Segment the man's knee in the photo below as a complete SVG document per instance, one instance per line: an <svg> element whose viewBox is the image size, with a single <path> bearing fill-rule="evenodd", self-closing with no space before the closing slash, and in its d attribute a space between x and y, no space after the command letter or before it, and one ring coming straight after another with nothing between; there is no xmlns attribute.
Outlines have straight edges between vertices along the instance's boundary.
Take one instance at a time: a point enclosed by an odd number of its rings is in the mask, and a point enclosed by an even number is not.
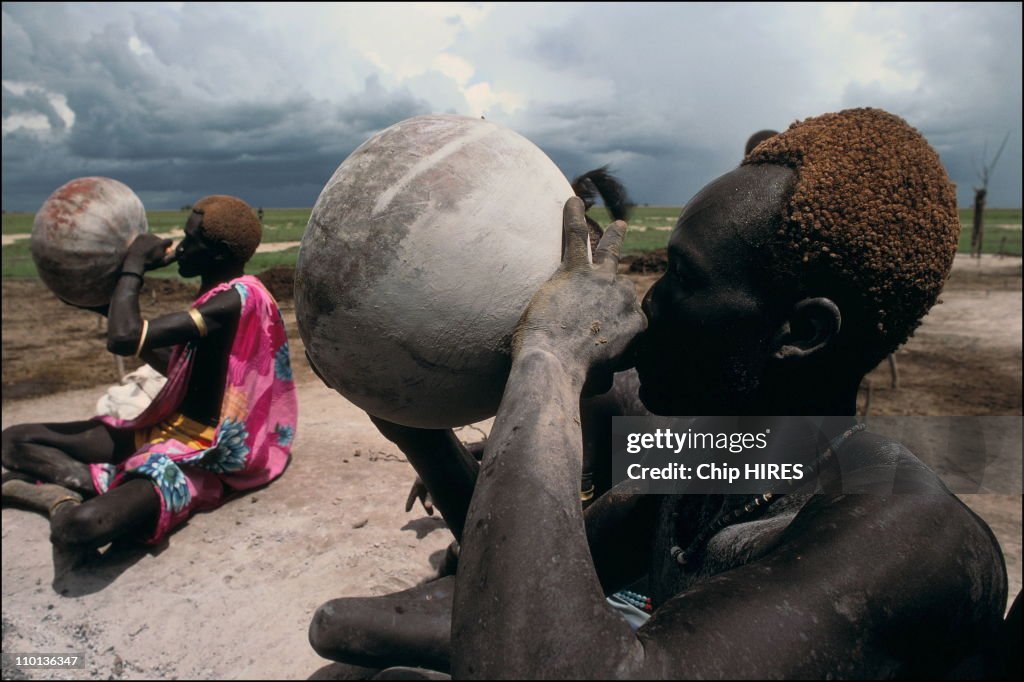
<svg viewBox="0 0 1024 682"><path fill-rule="evenodd" d="M439 588L422 586L393 595L378 597L351 597L332 600L321 605L314 615L309 627L309 640L313 649L322 657L355 665L380 668L398 665L422 666L445 671L450 664L450 601L435 598Z"/></svg>
<svg viewBox="0 0 1024 682"><path fill-rule="evenodd" d="M379 598L349 597L335 599L322 604L316 611L311 621L308 634L310 644L319 656L333 660L362 664L380 648L381 642L374 636L379 628L375 627L383 609L393 616L393 606L382 603Z"/></svg>
<svg viewBox="0 0 1024 682"><path fill-rule="evenodd" d="M351 624L348 618L343 617L345 599L335 599L321 605L316 611L309 626L308 637L311 646L318 655L333 660L338 651L342 633L348 631Z"/></svg>

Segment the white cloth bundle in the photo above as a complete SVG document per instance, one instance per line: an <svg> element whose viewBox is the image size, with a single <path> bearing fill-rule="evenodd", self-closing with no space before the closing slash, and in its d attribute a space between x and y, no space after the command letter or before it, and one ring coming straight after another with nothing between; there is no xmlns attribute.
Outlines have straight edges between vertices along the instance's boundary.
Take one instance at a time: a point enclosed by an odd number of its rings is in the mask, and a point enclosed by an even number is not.
<svg viewBox="0 0 1024 682"><path fill-rule="evenodd" d="M164 376L148 365L143 365L137 369L125 375L120 384L111 386L98 401L96 407L96 415L106 415L121 419L130 419L135 417L147 407L162 388L166 381Z"/></svg>

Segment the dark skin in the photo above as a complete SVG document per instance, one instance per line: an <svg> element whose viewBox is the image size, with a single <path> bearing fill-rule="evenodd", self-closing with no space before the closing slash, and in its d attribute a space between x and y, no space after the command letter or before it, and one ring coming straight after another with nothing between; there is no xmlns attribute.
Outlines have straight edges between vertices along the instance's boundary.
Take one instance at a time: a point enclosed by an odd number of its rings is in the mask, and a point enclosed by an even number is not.
<svg viewBox="0 0 1024 682"><path fill-rule="evenodd" d="M466 520L451 609L450 669L454 677L730 678L747 677L895 677L941 675L984 646L998 629L1006 599L1006 570L992 532L914 458L867 433L851 439L842 451L849 464L841 491L787 495L756 519L713 537L699 563L682 568L668 554L678 535L700 529L701 511L735 503L726 496L639 496L617 487L583 513L577 495L582 457L579 398L586 385L595 385L635 347L643 401L656 414L756 414L853 416L859 375L834 348L842 331L842 312L828 297L766 289L757 268L794 184L794 172L783 167L746 165L718 179L693 198L678 221L670 243L670 269L648 294L641 314L614 268L622 231L609 229L594 265L586 264L582 207L572 200L566 209L567 254L561 270L536 295L518 330L510 378L490 436ZM604 596L645 575L657 605L652 618L636 632L606 606ZM876 473L900 471L898 486L879 489ZM589 331L598 320L605 343L595 343ZM407 640L403 662L414 658ZM435 607L440 620L448 605Z"/></svg>
<svg viewBox="0 0 1024 682"><path fill-rule="evenodd" d="M66 548L70 554L83 553L125 535L150 534L159 515L159 497L152 483L144 479L131 480L99 497L92 484L89 463L119 463L136 452L133 433L113 429L96 420L58 424L23 424L3 430L3 463L13 477L55 483L41 495L30 489L26 498L5 483L3 497L51 515L51 538L56 547ZM107 350L124 357L136 354L143 327L138 300L145 272L177 262L182 277L201 276L200 294L242 275L244 264L232 258L226 248L204 235L201 213L193 212L185 225L185 236L171 255L169 241L145 233L130 245L109 307L95 310L109 316ZM227 361L242 305L236 290L228 289L198 307L209 330L203 339L188 312L176 312L150 320L141 358L165 374L172 346L195 342L196 358L188 388L179 410L186 416L201 423L216 424L220 411ZM86 501L80 504L57 502L68 493Z"/></svg>
<svg viewBox="0 0 1024 682"><path fill-rule="evenodd" d="M323 657L353 665L381 668L401 665L420 666L447 671L449 663L452 597L458 556L450 550L440 578L387 597L347 597L328 601L317 610L309 629L310 644ZM420 476L405 503L408 512L418 498L430 515L437 507L457 541L461 540L469 505L486 442L463 445L452 430L425 430L402 426L370 416L378 430L401 449ZM616 373L612 388L603 394L580 398L584 471L593 471L593 477L581 477L595 488L594 497L580 502L585 509L593 502L597 512L588 519L588 532L597 530L651 496L638 496L613 507L606 502L617 496L616 490L605 494L611 486L611 416L642 416L648 414L637 398L638 381L634 371ZM615 561L607 562L610 576L619 571ZM636 544L635 536L623 539L624 543Z"/></svg>

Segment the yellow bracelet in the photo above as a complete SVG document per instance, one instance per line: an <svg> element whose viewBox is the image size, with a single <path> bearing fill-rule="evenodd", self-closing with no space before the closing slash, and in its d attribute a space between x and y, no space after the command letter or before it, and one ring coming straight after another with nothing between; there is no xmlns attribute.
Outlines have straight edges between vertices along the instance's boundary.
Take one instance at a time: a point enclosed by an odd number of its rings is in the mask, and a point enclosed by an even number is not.
<svg viewBox="0 0 1024 682"><path fill-rule="evenodd" d="M143 348L148 332L149 324L148 320L143 319L142 324L142 331L140 337L139 343L136 351L134 357L139 358Z"/></svg>
<svg viewBox="0 0 1024 682"><path fill-rule="evenodd" d="M202 315L196 308L189 308L188 313L196 326L200 336L200 338L204 338L208 333L208 328Z"/></svg>
<svg viewBox="0 0 1024 682"><path fill-rule="evenodd" d="M49 509L49 516L53 517L52 516L57 507L64 503L69 502L74 502L80 504L82 501L80 497L71 495L67 495L62 497L52 504Z"/></svg>

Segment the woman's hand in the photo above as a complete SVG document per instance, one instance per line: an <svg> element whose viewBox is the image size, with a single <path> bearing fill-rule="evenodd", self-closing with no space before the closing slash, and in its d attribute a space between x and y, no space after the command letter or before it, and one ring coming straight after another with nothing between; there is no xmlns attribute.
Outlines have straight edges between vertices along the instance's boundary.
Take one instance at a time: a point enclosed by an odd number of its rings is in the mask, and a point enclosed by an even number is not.
<svg viewBox="0 0 1024 682"><path fill-rule="evenodd" d="M163 267L174 261L174 252L171 248L173 241L169 239L164 239L150 233L145 233L138 236L129 247L122 269L123 272L134 272L138 274Z"/></svg>

